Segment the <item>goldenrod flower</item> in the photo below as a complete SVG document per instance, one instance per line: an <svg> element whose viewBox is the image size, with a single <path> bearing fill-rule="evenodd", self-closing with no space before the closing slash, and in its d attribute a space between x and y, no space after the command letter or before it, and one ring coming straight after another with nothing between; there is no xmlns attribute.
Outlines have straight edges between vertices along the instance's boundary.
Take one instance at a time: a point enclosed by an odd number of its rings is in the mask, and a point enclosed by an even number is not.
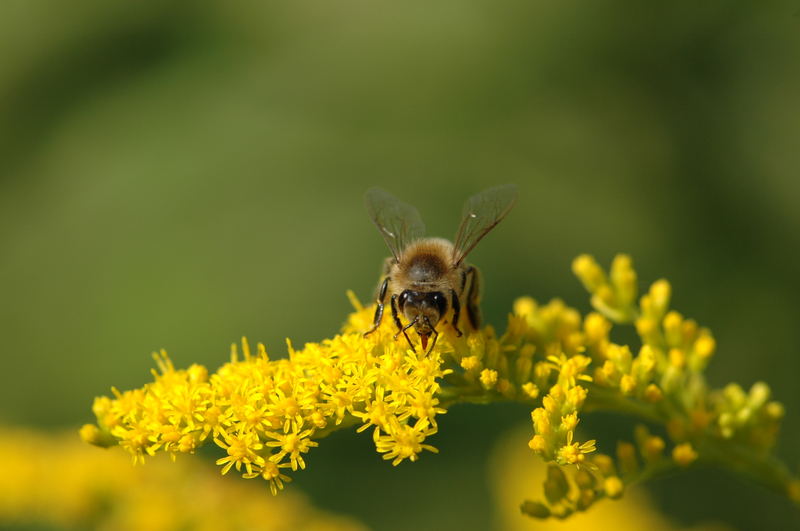
<svg viewBox="0 0 800 531"><path fill-rule="evenodd" d="M689 465L697 459L698 455L691 445L690 443L683 443L678 445L673 449L672 456L673 460L679 465L685 467Z"/></svg>
<svg viewBox="0 0 800 531"><path fill-rule="evenodd" d="M592 440L582 443L573 442L573 431L567 431L567 437L566 444L560 447L558 451L556 462L560 464L580 464L584 462L587 454L596 451L595 441Z"/></svg>
<svg viewBox="0 0 800 531"><path fill-rule="evenodd" d="M498 378L498 374L496 370L488 369L484 369L481 373L480 380L484 388L488 390L493 388L497 382Z"/></svg>
<svg viewBox="0 0 800 531"><path fill-rule="evenodd" d="M212 374L199 364L177 370L164 352L157 354L154 381L141 388L96 399L93 408L98 425L81 428L82 439L101 446L121 445L137 463L152 455L190 453L211 440L227 454L216 461L224 474L234 469L247 478L263 478L274 495L290 480L284 471L305 469L306 457L330 431L356 426L357 433L369 430L377 452L394 465L419 459L424 451L438 451L428 441L438 430L437 418L458 402L484 403L513 400L532 405L530 449L553 466L552 478L577 467L575 495L526 504L530 514L564 517L605 497L619 497L627 484L703 458L706 448L714 452L714 462L737 461L735 467L780 492L792 492L794 478L767 456L775 441L784 406L770 398L770 387L760 382L746 392L735 383L717 391L708 388L702 373L717 348L711 332L669 308L672 290L667 280L657 280L637 302L637 276L629 256L616 256L608 274L587 254L575 260L573 268L591 294L594 311L584 318L558 298L542 305L527 296L515 301L505 332L499 337L491 326L459 336L445 326L432 352L412 351L405 342L395 340L394 324L388 318L373 334L363 337L374 312L348 293L355 309L338 336L296 349L287 341L287 357L272 359L260 343L253 354L246 339L231 348L230 361ZM635 445L625 442L617 444L617 460L597 452L598 443L577 431L582 413L596 409L612 410L667 427L671 441L637 428ZM614 324L634 326L639 335L639 345L616 344L609 338ZM669 447L673 460L662 458Z"/></svg>
<svg viewBox="0 0 800 531"><path fill-rule="evenodd" d="M622 494L624 485L620 478L615 476L612 476L605 479L603 485L603 489L606 495L612 499L619 498Z"/></svg>
<svg viewBox="0 0 800 531"><path fill-rule="evenodd" d="M314 427L300 432L297 424L292 424L292 429L286 433L265 431L268 437L276 440L265 443L267 447L275 447L278 451L269 458L274 463L280 463L286 455L289 457L291 469L295 472L298 468L305 469L305 463L301 454L306 453L313 447L318 446L318 442L312 441L309 437L314 431Z"/></svg>
<svg viewBox="0 0 800 531"><path fill-rule="evenodd" d="M396 466L405 459L416 461L422 450L438 452L435 447L421 443L427 437L436 433L436 428L429 426L427 419L419 419L413 426L406 424L400 424L398 420L391 420L392 425L386 435L376 436L375 440L377 451L384 454L383 459L392 460L392 464Z"/></svg>
<svg viewBox="0 0 800 531"><path fill-rule="evenodd" d="M228 456L217 460L216 464L222 466L222 474L226 474L234 465L239 472L244 464L247 475L252 475L254 466L260 468L264 462L264 458L256 452L264 447L254 432L244 432L233 435L221 431L222 438L215 438L214 442L222 448L227 450Z"/></svg>
<svg viewBox="0 0 800 531"><path fill-rule="evenodd" d="M284 483L292 481L290 480L292 479L281 472L281 468L285 468L291 466L287 463L281 464L279 465L271 461L266 461L259 471L244 474L243 477L248 478L261 477L269 483L270 490L273 495L276 495L278 491L284 489Z"/></svg>

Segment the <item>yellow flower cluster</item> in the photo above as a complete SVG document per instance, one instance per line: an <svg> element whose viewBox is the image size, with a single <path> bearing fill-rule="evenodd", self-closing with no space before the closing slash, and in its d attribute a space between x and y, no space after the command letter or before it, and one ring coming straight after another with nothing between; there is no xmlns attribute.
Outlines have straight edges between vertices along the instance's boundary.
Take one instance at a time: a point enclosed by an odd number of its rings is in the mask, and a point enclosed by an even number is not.
<svg viewBox="0 0 800 531"><path fill-rule="evenodd" d="M546 502L526 500L520 508L523 513L536 518L543 518L554 517L562 519L568 517L576 511L585 511L598 499L604 497L615 499L621 497L624 489L623 481L615 473L613 461L603 454L597 454L591 458L591 463L587 466L577 468L568 475L564 468L553 464L548 466L546 479L543 483L544 493Z"/></svg>
<svg viewBox="0 0 800 531"><path fill-rule="evenodd" d="M504 335L498 337L491 326L458 337L446 325L432 353L415 352L404 342L395 340L394 324L386 320L376 332L364 338L362 331L369 329L374 308L365 308L350 294L355 309L338 336L294 350L290 343L287 358L270 359L261 343L253 355L246 341L232 349L231 360L214 374L197 365L177 371L163 352L156 357L159 368L154 381L142 388L96 399L94 406L97 424L82 428L83 440L102 446L121 445L138 461L157 453L189 453L211 440L228 454L216 461L224 474L234 468L246 478L264 478L274 494L289 480L286 471L305 468L305 456L330 430L359 425L358 431L371 430L376 450L395 465L405 460L415 461L424 450L437 451L425 441L438 430L437 417L454 404L520 401L531 405L533 434L528 446L551 465L543 502L525 502L522 510L530 515L564 517L603 498L619 498L626 484L703 459L705 449L713 449L714 463L738 461L736 468L790 495L798 484L784 469L774 466L765 475L761 460L772 447L784 408L769 398L769 387L757 383L748 394L733 384L718 392L708 389L702 372L717 348L711 332L668 308L672 289L667 281L659 280L637 301L637 276L627 255L616 256L608 274L587 254L574 260L573 270L590 292L595 309L585 317L556 298L543 306L527 296L516 301ZM598 409L615 411L663 426L671 442L637 427L635 443L619 442L615 458L596 452L595 440L579 440L580 413ZM610 335L614 324L633 324L642 342L638 348L613 342Z"/></svg>
<svg viewBox="0 0 800 531"><path fill-rule="evenodd" d="M607 340L610 323L601 315L590 316L597 330L594 335L598 347L592 350L597 366L593 376L598 385L618 390L623 395L655 404L651 412L667 423L671 438L680 443L702 435L710 427L715 434L727 439L737 439L767 452L773 446L784 410L779 402L769 400L771 389L763 382L755 383L749 393L745 393L738 384L731 384L720 391L709 391L703 372L716 350L716 342L710 331L669 308L672 286L664 279L656 281L636 305L635 273L628 257L619 254L613 261L609 281L599 265L589 255L582 255L573 262L573 269L592 294L592 304L607 318L621 324L633 322L642 344L635 357L628 346L613 344Z"/></svg>
<svg viewBox="0 0 800 531"><path fill-rule="evenodd" d="M783 405L779 402L769 400L771 391L768 385L763 382L756 382L751 387L749 392L745 392L738 384L733 383L728 385L720 391L713 392L710 397L713 409L712 418L716 420L714 427L721 436L727 439L736 439L749 446L768 452L775 444L781 421L785 413Z"/></svg>
<svg viewBox="0 0 800 531"><path fill-rule="evenodd" d="M587 396L587 389L577 383L593 380L585 373L592 359L579 353L584 350L584 335L581 330L581 318L578 312L556 299L540 307L533 298L525 297L516 301L506 334L498 340L490 334L472 336L467 342L469 355L460 358L460 365L465 371L450 379L464 394L471 395L479 390L469 387L476 379L484 391L507 398L529 402L537 399L543 389L548 392L541 400L541 407L534 408L531 415L535 434L528 446L546 460L563 465L583 463L587 453L595 451L595 441L577 442L575 436L578 414Z"/></svg>
<svg viewBox="0 0 800 531"><path fill-rule="evenodd" d="M172 531L178 529L209 530L251 530L255 531L304 530L356 531L367 529L355 520L323 512L315 508L297 491L278 498L264 497L264 490L241 482L221 482L211 468L189 459L172 464L164 455L152 460L147 467L132 467L124 454L117 452L100 452L78 441L74 434L50 434L16 428L0 427L0 528L93 529L101 531Z"/></svg>
<svg viewBox="0 0 800 531"><path fill-rule="evenodd" d="M114 390L115 398L97 397L93 407L98 425L85 425L80 433L86 441L102 446L121 445L138 462L161 451L169 454L192 453L209 439L228 453L217 461L225 474L234 467L246 478L264 478L274 494L290 479L285 472L305 468L304 456L328 432L339 427L361 424L357 431L371 429L376 449L395 465L406 459L415 461L423 450L437 451L424 441L437 431L436 416L447 411L440 400L487 402L501 398L534 401L542 388L550 390L537 411L548 413L560 426L547 440L543 455L565 464L581 462L585 454L594 450L593 441L581 444L573 440L578 411L587 391L575 382L592 379L583 373L591 359L576 353L583 349L579 314L557 299L540 308L530 297L518 300L506 334L498 340L491 326L459 339L446 330L432 353L415 352L396 340L389 324L365 338L361 332L368 328L373 308L365 308L351 295L355 309L340 336L296 350L289 345L288 359L270 359L261 343L253 355L246 341L232 347L231 361L210 376L204 367L197 365L178 371L163 351L155 356L159 370L153 371L154 381L140 389L123 392ZM533 360L536 352L542 352L545 359Z"/></svg>
<svg viewBox="0 0 800 531"><path fill-rule="evenodd" d="M242 340L242 360L236 345L232 346L231 361L210 377L205 367L194 365L185 370L176 370L164 352L155 356L160 370L153 372L155 380L141 389L123 392L114 390L116 398L96 398L93 409L99 424L84 426L81 433L85 440L101 445L117 443L133 455L135 461L143 461L146 455L190 453L209 438L228 454L216 461L225 474L233 467L246 478L260 477L268 481L274 495L289 479L285 471L305 468L304 454L319 444L315 440L338 425L362 422L359 432L371 428L377 450L396 465L405 459L414 461L423 450L436 451L424 440L437 431L436 416L446 411L437 405L438 380L448 372L441 368L441 354L416 353L387 338L388 331L384 330L367 338L358 333L348 333L295 351L289 343L288 359L271 360L262 344L252 354L246 340Z"/></svg>
<svg viewBox="0 0 800 531"><path fill-rule="evenodd" d="M656 530L660 531L710 529L724 527L707 520L700 526L683 526L658 509L643 488L632 487L624 490L624 496L612 503L593 504L590 511L571 513L569 519L550 524L520 517L520 498L536 498L541 497L544 485L551 497L562 480L548 468L552 467L537 459L531 459L525 443L527 431L524 427L515 429L502 436L491 453L490 468L492 490L498 507L497 520L493 528L508 531L531 531L545 529L557 529L561 531L598 531L611 529L618 531ZM568 484L566 498L591 499L595 491L608 484L610 494L619 495L624 489L619 477L607 480L589 475L589 468L582 465L579 470L574 467L570 470L562 468ZM525 502L522 510L550 512L546 505L533 502ZM593 454L587 459L596 460L598 454ZM605 464L610 463L609 458L605 458ZM599 460L600 465L604 465L603 460Z"/></svg>
<svg viewBox="0 0 800 531"><path fill-rule="evenodd" d="M730 384L721 390L712 390L707 386L703 372L716 350L716 342L710 331L670 308L671 286L665 279L655 281L637 303L636 275L629 257L622 255L615 256L608 276L590 255L581 255L573 263L573 270L592 295L591 302L598 313L589 314L584 322L588 349L595 365L592 398L595 406L634 414L643 419L663 423L674 446L671 453L671 464L662 459L667 442L638 425L635 434L639 454L633 444L622 442L617 445L617 460L626 483L636 481L640 476L653 474L674 464L680 467L688 466L701 456L696 448L711 445L716 452L741 461L745 455L755 460L768 453L774 445L784 410L779 402L769 400L770 388L762 382L757 382L747 394L736 384ZM608 339L612 321L618 324L633 324L642 343L635 355L629 345L616 345ZM771 487L789 492L796 481L777 469ZM723 441L730 441L742 446L725 445Z"/></svg>

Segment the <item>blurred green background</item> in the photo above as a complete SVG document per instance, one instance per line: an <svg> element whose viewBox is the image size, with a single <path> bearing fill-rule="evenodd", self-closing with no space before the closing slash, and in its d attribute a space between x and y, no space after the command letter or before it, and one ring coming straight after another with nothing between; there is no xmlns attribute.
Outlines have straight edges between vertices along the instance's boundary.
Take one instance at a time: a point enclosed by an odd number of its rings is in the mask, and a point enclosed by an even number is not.
<svg viewBox="0 0 800 531"><path fill-rule="evenodd" d="M662 275L673 282L675 308L714 330L720 348L708 372L711 383L768 381L788 412L778 454L797 469L800 458L800 252L800 3L545 1L369 3L350 0L285 3L113 3L90 0L69 2L9 0L0 9L0 316L4 366L0 380L0 422L52 428L91 422L91 400L111 387L137 388L150 378L150 351L164 347L181 368L196 361L215 369L228 358L228 345L242 336L264 342L273 355L285 353L284 338L299 344L334 335L349 310L345 289L370 298L386 248L363 210L362 195L369 186L383 186L420 209L432 235L453 235L464 198L491 185L514 181L521 188L517 208L471 255L485 276L484 312L488 321L501 326L514 298L527 293L542 301L558 295L585 312L589 301L568 267L578 253L593 252L604 265L620 250L633 255L643 288ZM337 432L309 456L309 470L293 477L319 506L357 516L376 529L489 529L494 520L486 460L497 435L529 417L526 409L463 407L448 412L433 442L442 452L394 469L381 461L368 436ZM679 524L721 520L738 529L800 528L798 512L785 501L718 471L701 471L651 484L658 506ZM589 425L601 442L616 420L597 419Z"/></svg>

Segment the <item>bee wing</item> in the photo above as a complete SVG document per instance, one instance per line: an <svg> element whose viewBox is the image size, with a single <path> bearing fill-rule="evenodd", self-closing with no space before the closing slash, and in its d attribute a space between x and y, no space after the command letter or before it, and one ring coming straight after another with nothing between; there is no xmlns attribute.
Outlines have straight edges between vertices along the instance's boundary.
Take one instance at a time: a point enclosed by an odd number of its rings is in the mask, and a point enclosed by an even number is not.
<svg viewBox="0 0 800 531"><path fill-rule="evenodd" d="M372 188L365 193L365 204L370 217L386 242L394 257L397 261L407 245L416 239L420 238L424 235L425 227L420 215L416 208L400 200L386 191L376 188Z"/></svg>
<svg viewBox="0 0 800 531"><path fill-rule="evenodd" d="M459 265L480 240L506 216L513 206L517 197L517 187L512 184L508 184L491 188L469 198L464 206L461 223L454 241L453 266Z"/></svg>

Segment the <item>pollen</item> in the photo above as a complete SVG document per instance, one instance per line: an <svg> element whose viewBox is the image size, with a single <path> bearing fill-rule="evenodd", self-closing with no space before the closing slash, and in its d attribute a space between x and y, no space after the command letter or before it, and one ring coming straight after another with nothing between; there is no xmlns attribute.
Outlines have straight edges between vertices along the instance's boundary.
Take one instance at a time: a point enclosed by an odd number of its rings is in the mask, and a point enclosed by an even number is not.
<svg viewBox="0 0 800 531"><path fill-rule="evenodd" d="M539 395L539 388L532 382L526 382L522 387L523 392L531 399L536 399Z"/></svg>
<svg viewBox="0 0 800 531"><path fill-rule="evenodd" d="M466 356L461 359L460 364L462 368L468 371L475 369L479 367L480 363L477 356Z"/></svg>
<svg viewBox="0 0 800 531"><path fill-rule="evenodd" d="M481 383L485 389L490 389L494 387L498 380L498 375L497 371L490 369L484 369L480 375L480 379Z"/></svg>

